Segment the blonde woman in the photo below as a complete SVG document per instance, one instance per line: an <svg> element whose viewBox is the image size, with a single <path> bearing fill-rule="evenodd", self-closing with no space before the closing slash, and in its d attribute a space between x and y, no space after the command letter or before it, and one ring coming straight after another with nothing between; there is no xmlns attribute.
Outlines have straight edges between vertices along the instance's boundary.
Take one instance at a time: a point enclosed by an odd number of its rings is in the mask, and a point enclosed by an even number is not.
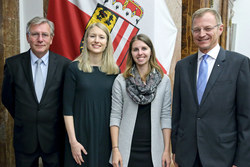
<svg viewBox="0 0 250 167"><path fill-rule="evenodd" d="M109 129L109 119L111 107L111 93L113 82L119 72L119 69L113 58L113 47L108 29L102 23L94 23L88 27L85 33L83 50L80 56L70 65L66 74L64 86L64 106L63 110L65 123L67 132L65 154L65 167L72 167L77 166L92 167L109 166L108 162L111 150L111 145Z"/></svg>
<svg viewBox="0 0 250 167"><path fill-rule="evenodd" d="M171 87L170 80L167 75L165 75L157 62L153 45L150 39L145 34L139 34L131 39L125 73L118 75L114 82L112 93L112 106L110 122L110 126L112 141L112 163L114 167L170 167L170 144L171 122Z"/></svg>

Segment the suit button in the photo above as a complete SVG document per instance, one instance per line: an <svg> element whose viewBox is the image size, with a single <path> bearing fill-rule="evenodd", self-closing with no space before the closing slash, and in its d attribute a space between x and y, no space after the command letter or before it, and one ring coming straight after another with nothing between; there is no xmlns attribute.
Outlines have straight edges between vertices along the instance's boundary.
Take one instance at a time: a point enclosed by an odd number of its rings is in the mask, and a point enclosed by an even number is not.
<svg viewBox="0 0 250 167"><path fill-rule="evenodd" d="M202 118L198 117L197 120L200 120Z"/></svg>

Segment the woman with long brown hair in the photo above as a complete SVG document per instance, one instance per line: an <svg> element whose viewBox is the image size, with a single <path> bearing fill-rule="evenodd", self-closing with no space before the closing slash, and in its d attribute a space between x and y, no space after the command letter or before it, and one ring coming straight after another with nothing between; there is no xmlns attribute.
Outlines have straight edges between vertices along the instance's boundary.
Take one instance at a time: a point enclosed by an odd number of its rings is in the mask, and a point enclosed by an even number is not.
<svg viewBox="0 0 250 167"><path fill-rule="evenodd" d="M112 92L112 107L110 121L110 126L112 142L112 163L114 167L163 167L170 167L170 144L171 122L171 87L170 80L167 75L165 75L157 62L153 45L150 39L145 34L138 34L131 41L128 54L126 68L125 72L117 77L114 82Z"/></svg>

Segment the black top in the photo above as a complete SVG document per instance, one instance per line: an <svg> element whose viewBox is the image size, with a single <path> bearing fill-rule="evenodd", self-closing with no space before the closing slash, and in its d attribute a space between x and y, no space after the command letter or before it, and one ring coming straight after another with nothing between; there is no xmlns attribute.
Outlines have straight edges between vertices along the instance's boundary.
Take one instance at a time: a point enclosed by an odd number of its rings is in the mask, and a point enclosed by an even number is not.
<svg viewBox="0 0 250 167"><path fill-rule="evenodd" d="M138 110L137 118L136 121L133 136L131 150L129 162L129 167L136 167L140 166L147 167L153 167L152 161L151 150L151 103L150 103L146 105L139 105Z"/></svg>
<svg viewBox="0 0 250 167"><path fill-rule="evenodd" d="M109 125L110 121L111 103L111 94L113 82L117 75L107 75L100 71L98 67L93 67L93 73L86 73L79 70L77 66L78 64L77 62L73 62L70 66L66 74L65 82L64 97L64 115L73 115L74 119L74 123L76 136L77 140L83 145L88 153L87 157L83 155L84 163L84 167L92 167L109 166L109 160L111 152L111 145ZM66 139L65 162L65 167L72 167L77 166L72 156L70 147L67 137Z"/></svg>
<svg viewBox="0 0 250 167"><path fill-rule="evenodd" d="M151 103L150 103L146 105L139 105L138 110L138 112L135 126L133 135L132 146L136 145L137 146L138 146L144 143L151 143L151 107Z"/></svg>

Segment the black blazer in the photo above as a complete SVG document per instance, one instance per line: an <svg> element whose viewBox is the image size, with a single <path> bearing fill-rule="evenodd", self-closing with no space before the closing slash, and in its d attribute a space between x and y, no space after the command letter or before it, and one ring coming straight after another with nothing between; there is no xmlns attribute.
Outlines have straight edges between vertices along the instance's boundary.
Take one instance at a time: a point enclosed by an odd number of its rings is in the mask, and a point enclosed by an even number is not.
<svg viewBox="0 0 250 167"><path fill-rule="evenodd" d="M50 51L49 58L49 64L46 82L43 94L40 103L38 102L35 91L32 75L30 55L30 51L17 55L6 59L4 70L4 76L2 88L2 102L14 119L14 147L16 151L27 153L34 153L39 143L42 150L46 153L58 151L60 146L60 141L64 141L63 131L64 132L62 108L62 102L63 84L66 68L71 61Z"/></svg>
<svg viewBox="0 0 250 167"><path fill-rule="evenodd" d="M212 167L216 166L223 167L231 167L234 163L239 167L243 167L250 166L250 83L250 62L249 58L234 52L226 51L221 48L209 79L200 105L198 103L196 88L197 68L197 53L182 60L177 63L175 73L175 79L173 96L172 131L171 137L173 153L176 153L176 162L183 167L190 167L194 162L198 150L200 158L204 167Z"/></svg>

